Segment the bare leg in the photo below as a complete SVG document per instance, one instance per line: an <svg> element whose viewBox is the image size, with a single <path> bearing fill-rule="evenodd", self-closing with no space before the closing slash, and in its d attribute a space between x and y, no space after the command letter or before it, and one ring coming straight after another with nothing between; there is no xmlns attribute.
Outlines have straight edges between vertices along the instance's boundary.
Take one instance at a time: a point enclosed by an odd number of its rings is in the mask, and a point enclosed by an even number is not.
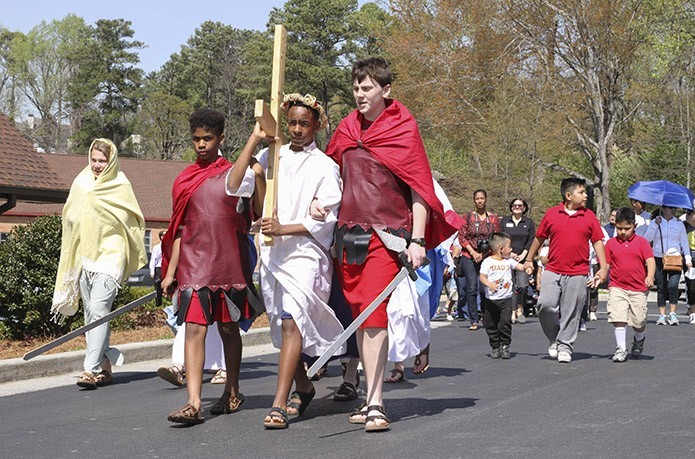
<svg viewBox="0 0 695 459"><path fill-rule="evenodd" d="M283 409L287 409L287 402L293 381L297 379L297 390L301 392L310 392L313 387L307 376L301 361L302 337L293 319L284 319L282 322L282 343L279 360L278 371L278 380L275 397L272 406L279 407Z"/></svg>
<svg viewBox="0 0 695 459"><path fill-rule="evenodd" d="M670 306L670 312L672 313L676 313L677 308L677 304L673 303L672 303L668 306Z"/></svg>
<svg viewBox="0 0 695 459"><path fill-rule="evenodd" d="M188 403L200 411L201 401L202 376L205 357L205 339L207 332L207 326L193 323L186 323L185 348L185 357L187 376Z"/></svg>
<svg viewBox="0 0 695 459"><path fill-rule="evenodd" d="M386 329L374 328L367 328L357 331L357 341L364 369L365 377L367 384L368 392L366 401L368 406L373 405L379 405L383 406L382 392L383 388L383 378L387 362L388 342L388 334ZM377 425L386 424L383 420L374 421ZM367 415L378 415L379 413L375 411L370 411Z"/></svg>
<svg viewBox="0 0 695 459"><path fill-rule="evenodd" d="M346 368L345 373L343 376L343 381L348 382L356 386L357 386L357 371L360 359L356 358L349 358L346 364Z"/></svg>
<svg viewBox="0 0 695 459"><path fill-rule="evenodd" d="M238 325L237 323L224 323L218 322L218 329L223 345L225 357L226 369L226 380L224 392L230 394L230 398L237 397L239 392L239 378L242 353L242 347L243 347Z"/></svg>

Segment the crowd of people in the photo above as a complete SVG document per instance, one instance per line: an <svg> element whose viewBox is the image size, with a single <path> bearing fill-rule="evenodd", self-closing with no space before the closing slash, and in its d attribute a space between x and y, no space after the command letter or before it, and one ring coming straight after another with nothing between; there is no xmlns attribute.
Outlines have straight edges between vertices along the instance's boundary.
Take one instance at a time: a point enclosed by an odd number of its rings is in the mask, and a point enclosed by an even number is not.
<svg viewBox="0 0 695 459"><path fill-rule="evenodd" d="M334 355L343 357L343 383L333 398L339 402L358 399L358 362L366 385L365 400L346 419L372 433L391 428L383 396L383 383L404 381L404 362L414 357L413 371L419 375L430 368L430 320L436 313L442 285L447 293L446 318L470 321L469 331L485 327L493 359L509 359L513 324L525 324L528 314L536 314L548 341L548 356L568 364L584 319L596 319L597 292L610 273L608 319L613 325L616 340L615 363L627 360L626 326L634 328L631 356L638 357L644 352L647 289L656 284L660 314L657 324L676 325L680 270L692 267L691 250L695 250L695 215L689 210L684 223L675 217L673 208L663 205L657 218L644 211L645 204L634 200L631 208L616 209L605 229L587 206L587 190L584 181L569 177L560 184L561 203L547 210L537 227L528 215L529 205L521 196L509 201L509 215L501 218L489 209L486 189L473 192L473 211L456 215L432 174L415 119L400 102L390 97L392 78L388 64L380 57L357 61L352 68L353 94L357 108L340 122L324 152L316 145L315 134L328 124L324 110L313 95L287 94L282 103L290 143L278 147L277 198L271 212L262 217L270 149L257 150L262 141L272 145L279 140L256 124L234 165L223 157L225 115L212 109L198 109L188 119L197 159L174 180L172 218L150 266L160 289L172 302L171 323L177 330L171 366L158 369L160 377L187 390L184 406L168 414L169 422L192 425L204 422L201 392L204 369L216 369L224 390L209 412L219 415L237 412L245 400L238 383L243 349L240 335L263 311L268 314L273 345L280 349L275 397L262 423L268 429L287 429L291 416L302 416L317 393L304 365L324 354L354 319L359 325L353 339L342 344ZM54 300L55 314L74 315L81 294L87 323L108 313L121 281L146 261L143 242L144 221L127 179L119 170L116 146L100 138L90 148L89 166L76 178L64 211L63 244ZM113 382L111 363L120 364L124 358L109 346L108 323L87 334L87 358L77 385L90 390ZM689 320L695 324L695 280L688 277ZM392 283L403 272L418 272L419 278ZM255 230L262 234L257 252L250 234ZM251 277L258 260L259 289ZM384 378L388 362L395 363L390 377Z"/></svg>

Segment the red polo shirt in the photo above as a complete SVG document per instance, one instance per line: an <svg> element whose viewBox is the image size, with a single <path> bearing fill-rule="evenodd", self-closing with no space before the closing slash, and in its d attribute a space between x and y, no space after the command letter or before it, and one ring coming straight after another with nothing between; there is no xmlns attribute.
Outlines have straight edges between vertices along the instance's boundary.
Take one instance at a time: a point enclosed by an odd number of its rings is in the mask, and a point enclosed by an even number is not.
<svg viewBox="0 0 695 459"><path fill-rule="evenodd" d="M591 211L585 208L580 208L572 215L568 214L563 203L548 209L541 222L536 233L537 238L550 239L547 269L557 274L572 275L589 275L589 242L593 243L602 239L603 235L602 229L596 215Z"/></svg>
<svg viewBox="0 0 695 459"><path fill-rule="evenodd" d="M610 239L606 244L606 250L607 262L611 266L609 287L617 287L626 290L639 292L643 292L647 290L645 280L647 273L645 264L647 259L653 258L653 251L647 240L639 235L634 234L626 242L616 237Z"/></svg>

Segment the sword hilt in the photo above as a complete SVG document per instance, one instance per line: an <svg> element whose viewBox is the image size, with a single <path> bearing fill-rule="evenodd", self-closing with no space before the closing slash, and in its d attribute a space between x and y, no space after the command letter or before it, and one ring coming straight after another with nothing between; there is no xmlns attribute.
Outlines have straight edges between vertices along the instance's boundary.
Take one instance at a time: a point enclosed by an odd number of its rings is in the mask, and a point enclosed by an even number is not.
<svg viewBox="0 0 695 459"><path fill-rule="evenodd" d="M403 267L405 267L408 272L408 275L412 281L417 281L418 277L416 271L411 262L409 262L406 251L401 251L403 252L398 253L398 258ZM430 262L429 258L425 258L420 266L427 266Z"/></svg>

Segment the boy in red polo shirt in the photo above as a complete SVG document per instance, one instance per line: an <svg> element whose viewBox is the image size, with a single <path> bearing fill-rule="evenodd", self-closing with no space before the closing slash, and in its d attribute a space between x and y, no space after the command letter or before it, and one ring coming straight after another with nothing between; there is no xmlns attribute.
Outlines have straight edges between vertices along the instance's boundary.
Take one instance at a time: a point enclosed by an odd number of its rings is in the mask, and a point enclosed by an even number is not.
<svg viewBox="0 0 695 459"><path fill-rule="evenodd" d="M573 347L577 335L581 311L586 298L587 286L594 287L605 281L607 272L602 229L596 215L585 207L587 199L585 181L577 178L565 178L561 184L561 192L564 202L547 210L537 230L536 235L526 258L525 267L527 273L532 274L533 270L532 260L545 240L550 237L548 261L542 276L542 288L539 300L539 321L550 342L548 353L550 357L562 363L571 363ZM588 279L589 265L589 242L593 245L600 267L592 279Z"/></svg>
<svg viewBox="0 0 695 459"><path fill-rule="evenodd" d="M619 208L616 213L615 223L616 237L610 239L606 244L606 257L610 270L608 310L608 322L613 323L616 342L616 349L612 361L620 363L627 361L626 338L626 325L630 325L635 332L630 355L637 358L642 355L645 338L644 334L647 317L647 300L648 288L653 285L656 265L652 249L648 241L644 238L635 234L636 226L634 210L628 208Z"/></svg>

